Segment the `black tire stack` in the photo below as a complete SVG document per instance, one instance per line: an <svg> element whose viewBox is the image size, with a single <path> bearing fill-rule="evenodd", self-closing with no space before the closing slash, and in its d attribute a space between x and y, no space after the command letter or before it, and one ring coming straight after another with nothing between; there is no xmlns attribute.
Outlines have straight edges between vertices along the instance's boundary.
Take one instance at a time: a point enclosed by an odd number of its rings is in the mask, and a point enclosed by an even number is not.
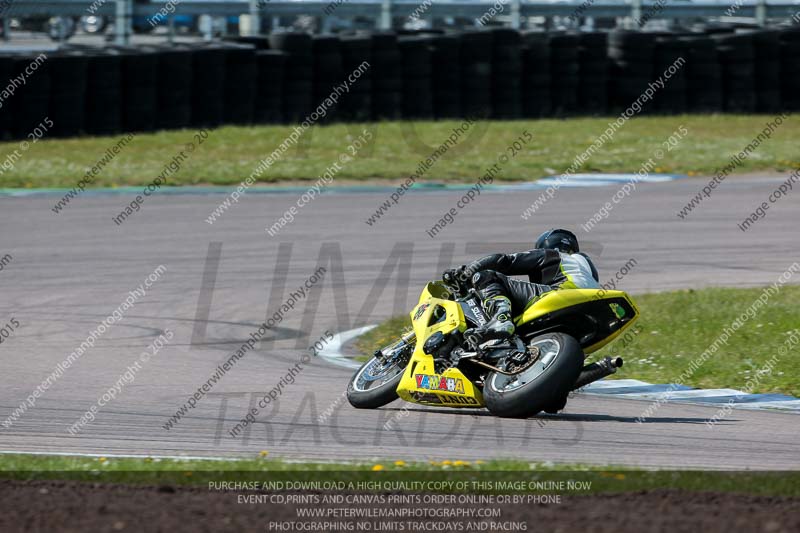
<svg viewBox="0 0 800 533"><path fill-rule="evenodd" d="M559 116L576 113L578 107L578 90L580 82L578 57L579 43L579 37L575 34L563 33L550 35L550 44L551 102L553 113Z"/></svg>
<svg viewBox="0 0 800 533"><path fill-rule="evenodd" d="M653 66L655 40L653 34L622 30L609 32L608 39L608 55L611 62L611 80L609 85L611 92L610 104L613 110L620 112L628 108L645 91L652 79L654 71ZM643 112L649 111L652 107L651 101L643 104Z"/></svg>
<svg viewBox="0 0 800 533"><path fill-rule="evenodd" d="M780 33L776 31L758 31L753 33L755 80L756 110L760 112L777 112L781 107L781 50Z"/></svg>
<svg viewBox="0 0 800 533"><path fill-rule="evenodd" d="M46 61L38 70L25 78L26 82L24 86L17 85L15 93L7 98L3 103L3 108L10 118L9 130L13 139L21 139L26 137L49 113L49 96L51 88L51 80ZM24 76L25 69L35 60L36 54L12 55L12 71L9 80ZM1 87L5 90L8 80Z"/></svg>
<svg viewBox="0 0 800 533"><path fill-rule="evenodd" d="M581 112L592 115L598 115L606 113L608 109L608 99L609 65L607 55L607 32L583 32L578 35L578 57L579 73L578 108Z"/></svg>
<svg viewBox="0 0 800 533"><path fill-rule="evenodd" d="M754 51L753 38L752 33L719 33L711 35L715 42L722 71L723 81L723 106L725 111L750 113L756 110Z"/></svg>
<svg viewBox="0 0 800 533"><path fill-rule="evenodd" d="M48 132L48 136L57 137L73 137L81 134L84 129L87 74L88 61L85 55L79 51L66 51L48 55L48 62L51 78L51 89L48 115L53 122L52 129Z"/></svg>
<svg viewBox="0 0 800 533"><path fill-rule="evenodd" d="M551 108L551 97L550 50L548 34L542 32L527 32L522 35L523 40L522 53L522 112L525 117L536 118L548 116Z"/></svg>
<svg viewBox="0 0 800 533"><path fill-rule="evenodd" d="M312 41L312 47L314 59L314 69L313 78L314 82L313 101L318 105L331 95L335 86L341 84L344 80L344 73L340 41L336 36L315 36ZM320 118L320 122L330 122L339 116L340 106L337 104L329 108L325 117Z"/></svg>
<svg viewBox="0 0 800 533"><path fill-rule="evenodd" d="M256 61L258 73L257 91L254 112L254 122L261 124L281 123L284 119L282 111L283 107L283 81L287 54L277 50L261 50L256 52Z"/></svg>
<svg viewBox="0 0 800 533"><path fill-rule="evenodd" d="M434 117L434 109L432 83L432 57L430 43L430 38L422 36L407 36L398 38L398 47L401 56L402 86L402 114L403 118L424 119L430 119Z"/></svg>
<svg viewBox="0 0 800 533"><path fill-rule="evenodd" d="M252 123L254 114L255 99L257 87L257 67L254 47L250 45L242 45L230 44L226 46L225 81L225 124L246 125Z"/></svg>
<svg viewBox="0 0 800 533"><path fill-rule="evenodd" d="M790 111L796 111L800 110L800 30L794 29L782 31L780 36L781 46L781 85L782 109Z"/></svg>
<svg viewBox="0 0 800 533"><path fill-rule="evenodd" d="M676 113L684 113L687 108L687 86L686 65L688 53L688 44L673 34L661 34L656 37L654 51L653 82L660 77L664 83L663 88L656 88L657 92L654 99L656 108L661 114Z"/></svg>
<svg viewBox="0 0 800 533"><path fill-rule="evenodd" d="M14 138L24 139L49 115L49 99L52 85L49 66L46 60L38 65L38 69L25 77L26 81L24 85L18 86L14 95L4 102L4 108L8 107L13 115L13 122L11 130ZM12 78L23 76L26 69L36 60L37 54L25 54L13 57Z"/></svg>
<svg viewBox="0 0 800 533"><path fill-rule="evenodd" d="M126 132L144 132L151 131L155 128L156 120L157 96L157 68L158 60L156 52L152 48L119 47L120 59L122 95L121 116L122 130Z"/></svg>
<svg viewBox="0 0 800 533"><path fill-rule="evenodd" d="M12 132L12 127L14 123L13 118L12 108L7 101L3 101L0 107L0 140L10 136ZM14 59L11 55L0 54L0 88L4 89L13 77L14 67Z"/></svg>
<svg viewBox="0 0 800 533"><path fill-rule="evenodd" d="M461 34L461 51L460 55L461 75L461 98L462 110L465 116L476 117L487 117L492 116L492 36L490 31L469 31Z"/></svg>
<svg viewBox="0 0 800 533"><path fill-rule="evenodd" d="M87 52L87 78L85 106L85 132L90 135L112 135L122 131L122 82L121 55L119 51L111 49Z"/></svg>
<svg viewBox="0 0 800 533"><path fill-rule="evenodd" d="M432 84L433 106L436 118L455 118L462 117L460 63L460 49L461 45L459 37L454 35L435 35L430 39L432 74Z"/></svg>
<svg viewBox="0 0 800 533"><path fill-rule="evenodd" d="M342 64L345 77L350 75L360 67L363 71L357 81L351 85L350 90L342 99L340 103L340 116L350 121L369 121L372 116L372 82L373 74L372 67L361 66L364 61L372 65L371 42L369 36L357 35L342 37L341 42Z"/></svg>
<svg viewBox="0 0 800 533"><path fill-rule="evenodd" d="M226 41L236 43L242 45L246 45L254 47L257 51L270 49L269 37L265 36L233 36L231 37L227 37L223 40Z"/></svg>
<svg viewBox="0 0 800 533"><path fill-rule="evenodd" d="M226 61L227 53L225 45L209 44L193 50L192 56L193 64L194 85L192 95L193 102L192 109L192 126L197 127L216 127L224 123L226 118Z"/></svg>
<svg viewBox="0 0 800 533"><path fill-rule="evenodd" d="M377 119L397 119L402 117L402 72L401 68L402 60L397 41L397 35L393 32L376 32L371 35L371 43L372 99L372 118Z"/></svg>
<svg viewBox="0 0 800 533"><path fill-rule="evenodd" d="M459 34L407 34L399 38L394 32L313 37L304 33L286 33L225 43L96 49L73 45L52 53L0 107L0 138L24 138L49 115L53 122L51 136L114 135L121 131L145 131L199 127L213 128L225 124L302 122L356 70L361 69L344 94L316 121L485 117L508 119L574 115L600 115L624 110L653 86L654 99L643 103L642 112L775 112L800 110L800 28L771 31L716 26L702 29L703 33L655 33L620 30L609 32L520 32L503 28L467 31ZM35 61L36 54L0 54L0 81L16 78ZM665 86L650 84L661 76Z"/></svg>
<svg viewBox="0 0 800 533"><path fill-rule="evenodd" d="M688 111L705 113L721 111L723 106L722 85L722 72L718 60L715 42L709 36L699 33L680 37L686 44L686 57L687 61L684 67L686 71L686 89L687 107Z"/></svg>
<svg viewBox="0 0 800 533"><path fill-rule="evenodd" d="M161 46L157 48L157 104L156 125L157 129L178 129L187 128L191 125L193 101L193 72L192 49L185 46Z"/></svg>
<svg viewBox="0 0 800 533"><path fill-rule="evenodd" d="M522 104L522 67L521 34L516 30L504 28L497 28L492 30L492 107L493 117L500 119L513 119L521 116Z"/></svg>
<svg viewBox="0 0 800 533"><path fill-rule="evenodd" d="M281 33L269 35L270 49L283 51L286 55L283 88L283 117L290 122L300 123L308 117L314 107L313 94L313 71L312 40L310 34L300 33Z"/></svg>

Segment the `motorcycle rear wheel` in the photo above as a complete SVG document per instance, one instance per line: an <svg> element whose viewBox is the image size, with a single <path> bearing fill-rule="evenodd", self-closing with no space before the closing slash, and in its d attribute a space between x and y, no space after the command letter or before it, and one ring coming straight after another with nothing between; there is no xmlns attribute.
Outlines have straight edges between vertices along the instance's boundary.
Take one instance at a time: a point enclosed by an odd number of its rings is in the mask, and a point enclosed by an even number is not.
<svg viewBox="0 0 800 533"><path fill-rule="evenodd" d="M527 344L538 347L541 356L534 363L521 372L512 376L493 372L486 377L483 394L486 405L490 412L500 417L525 418L532 416L551 406L556 399L565 398L578 378L583 366L584 354L577 340L570 336L562 333L548 333L534 338Z"/></svg>

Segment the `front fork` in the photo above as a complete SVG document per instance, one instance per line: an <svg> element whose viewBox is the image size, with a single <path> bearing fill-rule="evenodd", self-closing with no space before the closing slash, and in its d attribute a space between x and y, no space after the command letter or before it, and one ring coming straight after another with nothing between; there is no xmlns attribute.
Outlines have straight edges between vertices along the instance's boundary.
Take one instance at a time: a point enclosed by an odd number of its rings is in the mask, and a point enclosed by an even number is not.
<svg viewBox="0 0 800 533"><path fill-rule="evenodd" d="M416 333L412 330L403 335L398 341L381 349L375 351L373 355L384 364L387 362L387 356L393 355L416 342Z"/></svg>

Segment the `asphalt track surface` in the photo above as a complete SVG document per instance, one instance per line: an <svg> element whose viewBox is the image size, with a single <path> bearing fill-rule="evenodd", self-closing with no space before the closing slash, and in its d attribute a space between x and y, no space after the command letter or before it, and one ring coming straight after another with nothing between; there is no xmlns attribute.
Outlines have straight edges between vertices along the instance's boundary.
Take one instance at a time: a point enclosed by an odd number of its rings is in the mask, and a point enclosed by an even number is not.
<svg viewBox="0 0 800 533"><path fill-rule="evenodd" d="M455 191L407 195L371 228L364 221L388 195L382 193L325 195L304 207L294 221L273 238L264 231L298 196L249 194L212 226L203 220L224 198L220 195L153 196L121 227L111 221L131 196L80 197L58 216L50 210L56 197L0 198L0 256L11 253L13 260L0 271L0 324L15 318L21 325L0 347L0 422L6 418L160 263L168 269L140 300L9 428L0 426L0 451L251 457L262 449L287 460L466 459L512 458L539 461L721 469L800 469L800 427L794 414L735 411L712 429L703 424L717 409L700 406L665 404L643 425L634 421L650 403L575 395L563 414L521 421L494 418L484 411L435 409L396 402L375 412L354 410L342 398L351 372L314 358L276 400L259 412L257 422L234 439L228 432L326 330L339 331L378 321L410 307L423 283L448 264L457 264L488 251L524 248L540 230L553 226L575 227L593 214L617 189L613 187L564 189L529 221L518 216L538 195L538 191L484 194L458 214L455 221L432 240L424 233L464 193ZM800 195L790 195L771 207L766 218L744 234L735 226L781 182L774 178L729 178L684 221L675 214L707 181L693 178L660 184L642 184L584 239L605 280L633 257L638 263L619 284L631 293L704 286L754 286L770 284L800 256L797 232ZM316 268L321 250L343 255L326 264L328 274L268 337L275 336L241 359L177 425L166 431L163 424L265 320ZM172 330L175 336L77 436L66 431L109 388L161 331ZM409 265L407 284L394 270L389 277L381 272L394 248ZM206 262L210 243L222 243L213 292ZM286 270L286 292L271 291ZM321 422L317 418L333 405L333 415ZM207 321L202 315L210 293ZM376 286L383 295L369 295Z"/></svg>

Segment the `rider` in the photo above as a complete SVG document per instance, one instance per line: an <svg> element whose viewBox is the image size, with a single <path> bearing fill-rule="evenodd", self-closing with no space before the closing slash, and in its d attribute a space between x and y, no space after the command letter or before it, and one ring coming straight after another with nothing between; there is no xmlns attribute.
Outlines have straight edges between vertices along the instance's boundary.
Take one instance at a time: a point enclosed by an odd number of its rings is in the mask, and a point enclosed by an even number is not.
<svg viewBox="0 0 800 533"><path fill-rule="evenodd" d="M483 307L490 319L487 324L468 333L475 343L494 338L506 338L512 335L515 329L512 318L522 313L529 305L543 294L552 290L570 288L600 288L597 270L588 256L580 252L577 236L565 229L552 229L540 235L532 251L509 254L495 254L484 257L448 273L457 276L463 281L470 279L482 300ZM528 275L529 282L508 278L513 275Z"/></svg>

